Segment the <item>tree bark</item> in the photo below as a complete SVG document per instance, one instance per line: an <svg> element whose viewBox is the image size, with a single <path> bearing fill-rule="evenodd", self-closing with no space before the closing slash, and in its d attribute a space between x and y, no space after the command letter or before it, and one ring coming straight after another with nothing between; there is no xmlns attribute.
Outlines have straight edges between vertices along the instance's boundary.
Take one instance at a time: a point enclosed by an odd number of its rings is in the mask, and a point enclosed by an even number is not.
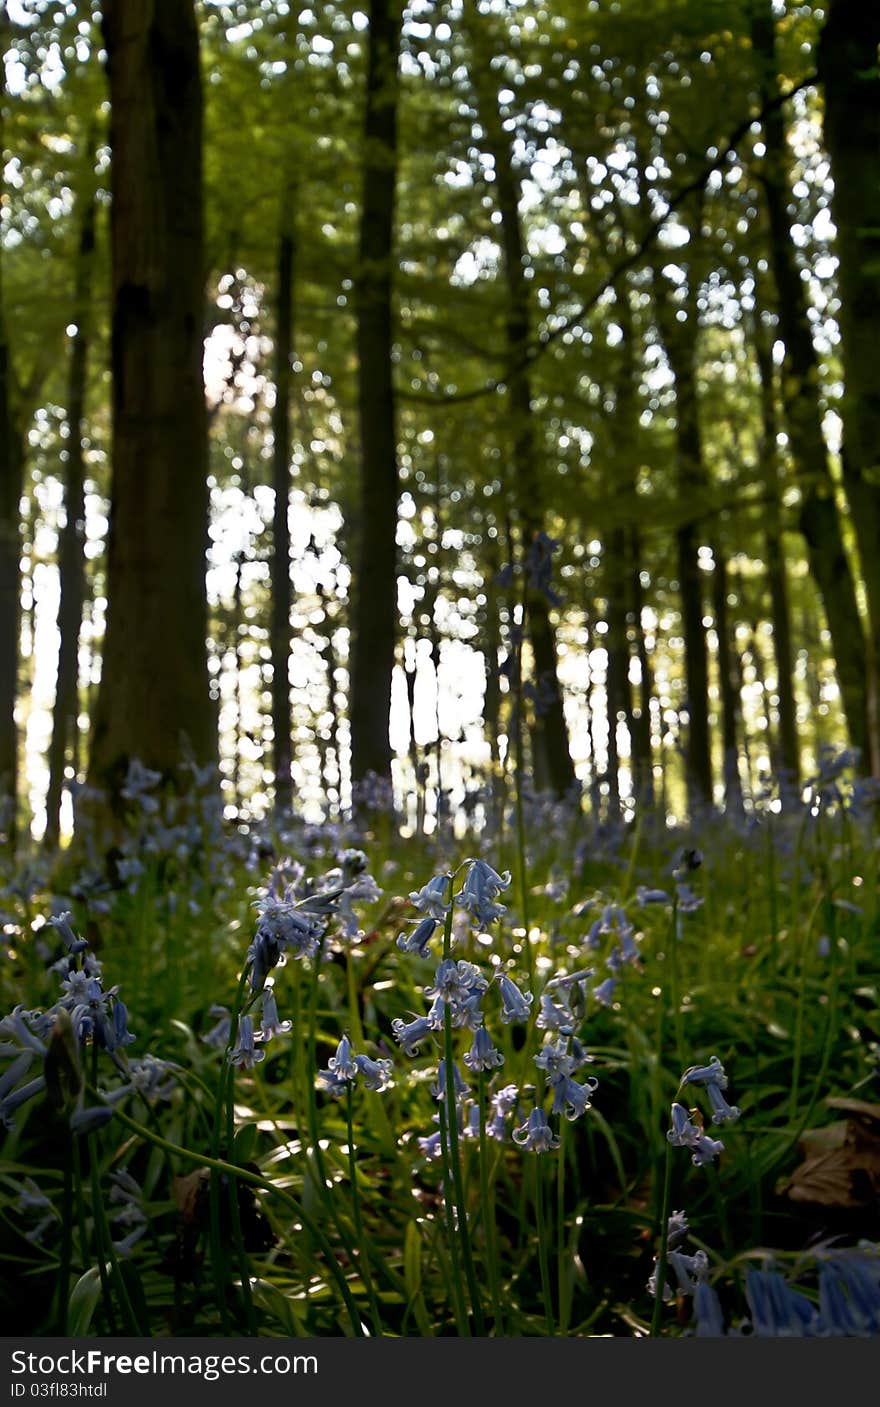
<svg viewBox="0 0 880 1407"><path fill-rule="evenodd" d="M392 322L395 197L397 166L398 59L401 27L401 0L371 0L364 138L363 190L356 292L359 421L361 441L360 517L352 616L351 693L350 703L352 778L355 785L371 773L390 781L392 754L388 732L398 622L396 537L399 487L395 402L392 372L393 327Z"/></svg>
<svg viewBox="0 0 880 1407"><path fill-rule="evenodd" d="M753 339L760 381L761 429L759 456L763 482L767 490L764 514L764 549L771 608L771 618L777 679L779 748L782 765L792 786L797 787L800 777L800 757L794 677L794 658L792 626L781 514L781 495L777 443L778 428L771 347L758 307L755 317Z"/></svg>
<svg viewBox="0 0 880 1407"><path fill-rule="evenodd" d="M180 785L178 766L186 756L202 765L217 758L216 718L209 697L206 652L207 446L203 370L202 102L194 0L108 0L103 19L111 98L113 462L107 572L108 610L101 679L93 730L89 780L115 800L131 759L135 758Z"/></svg>
<svg viewBox="0 0 880 1407"><path fill-rule="evenodd" d="M4 308L2 254L0 249L0 843L14 849L16 837L16 814L18 771L18 734L15 720L19 651L20 596L20 505L23 483L23 460L14 422L12 360ZM3 148L5 121L5 70L0 62L0 152ZM3 194L3 172L0 168L0 200Z"/></svg>
<svg viewBox="0 0 880 1407"><path fill-rule="evenodd" d="M740 712L740 700L734 669L735 646L732 639L728 605L729 585L728 566L722 545L717 541L713 544L714 568L712 583L713 589L713 607L718 645L718 664L722 733L722 773L724 785L724 806L727 813L741 813L743 809L743 796L739 768L738 735L741 721Z"/></svg>
<svg viewBox="0 0 880 1407"><path fill-rule="evenodd" d="M880 724L877 695L880 652L880 371L877 355L877 330L880 325L880 163L880 7L865 0L832 0L819 44L819 74L824 86L824 139L831 159L834 188L832 207L837 231L839 310L845 389L840 411L843 424L842 465L845 489L852 512L870 618L868 670L869 747L872 774L880 775Z"/></svg>
<svg viewBox="0 0 880 1407"><path fill-rule="evenodd" d="M276 319L274 357L275 400L272 416L273 436L272 483L274 494L272 546L270 566L271 593L270 645L272 666L271 702L276 815L290 815L292 804L293 723L289 671L292 598L290 539L288 520L290 500L291 416L291 389L293 342L293 316L296 238L293 180L286 175L282 192L277 258Z"/></svg>
<svg viewBox="0 0 880 1407"><path fill-rule="evenodd" d="M852 743L858 748L865 766L871 758L866 679L866 642L859 611L852 567L846 550L822 426L822 410L819 394L819 367L808 318L806 294L792 243L787 206L789 194L788 152L783 114L778 106L767 112L764 121L766 155L761 175L770 227L770 254L778 295L779 330L785 346L782 382L783 407L801 493L798 524L806 542L809 565L825 606L845 717ZM778 97L774 22L769 0L756 0L752 15L752 40L763 101Z"/></svg>
<svg viewBox="0 0 880 1407"><path fill-rule="evenodd" d="M91 310L95 241L96 209L94 165L96 135L91 131L85 146L81 218L74 279L73 322L76 329L71 339L68 369L67 412L68 433L65 472L65 524L60 534L58 563L60 595L57 622L59 645L56 686L48 761L49 775L46 805L46 844L57 846L60 830L60 811L66 762L72 752L75 776L78 715L79 642L86 591L85 560L85 480L83 442L88 363L91 340Z"/></svg>

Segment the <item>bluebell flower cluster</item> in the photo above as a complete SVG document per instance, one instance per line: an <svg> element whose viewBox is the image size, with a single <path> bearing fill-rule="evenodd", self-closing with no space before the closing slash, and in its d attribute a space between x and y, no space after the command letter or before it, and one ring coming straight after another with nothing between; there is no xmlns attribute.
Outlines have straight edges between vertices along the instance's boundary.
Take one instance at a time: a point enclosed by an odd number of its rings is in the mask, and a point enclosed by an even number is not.
<svg viewBox="0 0 880 1407"><path fill-rule="evenodd" d="M345 1096L360 1075L367 1090L381 1092L391 1086L393 1066L389 1059L374 1060L366 1055L353 1052L349 1036L343 1036L338 1043L335 1054L329 1059L327 1068L318 1071L318 1079L325 1092L337 1098Z"/></svg>

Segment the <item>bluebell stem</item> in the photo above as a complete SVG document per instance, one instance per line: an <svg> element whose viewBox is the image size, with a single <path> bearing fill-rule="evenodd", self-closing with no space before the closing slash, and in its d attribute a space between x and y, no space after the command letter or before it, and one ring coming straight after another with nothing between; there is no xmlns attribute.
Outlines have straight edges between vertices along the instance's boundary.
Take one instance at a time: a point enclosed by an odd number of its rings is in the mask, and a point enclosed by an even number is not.
<svg viewBox="0 0 880 1407"><path fill-rule="evenodd" d="M553 1133L543 1108L535 1106L530 1113L525 1123L513 1131L512 1137L515 1142L529 1151L540 1153L556 1149L559 1145L559 1137Z"/></svg>
<svg viewBox="0 0 880 1407"><path fill-rule="evenodd" d="M488 1071L500 1066L504 1063L504 1057L495 1046L489 1033L483 1026L476 1029L470 1050L463 1057L465 1064L473 1071Z"/></svg>
<svg viewBox="0 0 880 1407"><path fill-rule="evenodd" d="M237 1044L228 1056L228 1062L244 1069L252 1069L254 1065L264 1060L267 1052L256 1047L255 1042L253 1021L250 1016L242 1015L239 1019Z"/></svg>
<svg viewBox="0 0 880 1407"><path fill-rule="evenodd" d="M502 1003L501 1021L506 1024L515 1023L526 1023L529 1018L529 1009L533 1000L533 994L529 992L524 994L506 974L502 974L496 979Z"/></svg>

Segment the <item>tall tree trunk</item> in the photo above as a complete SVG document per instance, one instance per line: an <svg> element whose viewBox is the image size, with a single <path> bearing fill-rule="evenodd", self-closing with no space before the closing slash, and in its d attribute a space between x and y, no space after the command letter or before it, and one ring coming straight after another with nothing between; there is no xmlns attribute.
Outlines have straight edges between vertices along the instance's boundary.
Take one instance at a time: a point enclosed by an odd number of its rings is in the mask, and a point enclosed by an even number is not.
<svg viewBox="0 0 880 1407"><path fill-rule="evenodd" d="M95 240L96 207L94 166L95 134L91 130L85 145L81 218L74 281L73 320L75 330L71 339L68 373L67 410L68 433L65 472L65 522L59 540L59 604L57 622L59 645L56 686L48 761L49 773L46 806L46 841L49 846L57 846L60 829L60 810L67 757L73 752L75 774L78 713L79 642L86 591L85 564L85 511L83 438L89 350L91 341L91 309Z"/></svg>
<svg viewBox="0 0 880 1407"><path fill-rule="evenodd" d="M715 564L712 581L713 591L713 606L718 647L719 692L721 707L724 801L726 813L743 812L743 798L739 767L738 735L740 722L740 699L735 677L734 664L735 645L732 639L728 602L729 588L728 566L722 545L717 541L712 545Z"/></svg>
<svg viewBox="0 0 880 1407"><path fill-rule="evenodd" d="M761 175L769 221L771 261L778 293L779 330L785 346L782 382L783 408L801 493L799 526L806 542L809 565L825 606L843 705L851 741L859 750L864 766L870 763L871 755L866 678L866 642L858 607L854 576L845 545L823 431L819 368L808 316L807 300L791 237L787 206L789 197L789 162L784 119L780 107L767 111L764 121L766 155ZM753 0L752 40L764 102L779 95L773 15L769 0Z"/></svg>
<svg viewBox="0 0 880 1407"><path fill-rule="evenodd" d="M762 477L766 492L764 511L764 550L769 590L777 680L780 754L782 765L792 786L797 787L800 777L800 762L794 675L794 656L792 626L781 511L781 490L777 443L778 423L770 342L758 307L756 311L753 340L760 379L761 429L759 455Z"/></svg>
<svg viewBox="0 0 880 1407"><path fill-rule="evenodd" d="M842 465L846 493L852 512L871 624L868 663L869 742L872 774L880 776L880 724L877 693L880 656L880 379L877 355L877 330L880 325L880 151L880 7L865 0L832 0L819 45L819 74L824 86L824 139L831 159L834 182L833 210L837 233L839 310L845 390L840 409L843 424Z"/></svg>
<svg viewBox="0 0 880 1407"><path fill-rule="evenodd" d="M464 16L474 55L473 81L486 149L493 159L495 179L492 189L499 216L507 297L506 343L508 360L512 369L508 382L508 395L514 495L521 532L523 558L541 538L545 527L530 379L526 359L530 338L530 324L526 253L519 213L520 180L514 170L510 142L502 126L490 65L491 54L483 32L485 22L470 0ZM530 581L526 594L527 633L532 647L536 685L546 702L537 721L550 787L557 796L563 796L577 784L571 756L562 692L558 676L555 632L546 595Z"/></svg>
<svg viewBox="0 0 880 1407"><path fill-rule="evenodd" d="M13 849L15 844L18 767L18 736L15 719L18 674L20 603L20 503L23 485L23 458L14 424L13 373L7 323L4 310L2 254L0 249L0 840ZM4 68L0 62L0 152L4 151L6 89ZM0 199L3 194L3 163L0 159ZM0 37L5 39L8 22L4 17Z"/></svg>
<svg viewBox="0 0 880 1407"><path fill-rule="evenodd" d="M691 270L686 322L678 322L659 270L655 270L654 297L659 331L674 379L676 395L676 449L678 497L684 519L676 529L676 548L684 643L688 725L685 753L686 780L689 810L693 813L712 803L712 768L709 717L709 655L704 625L703 576L698 557L700 507L707 489L699 423L696 377L697 341L697 307L695 277Z"/></svg>
<svg viewBox="0 0 880 1407"><path fill-rule="evenodd" d="M620 811L620 761L617 733L622 718L630 724L631 710L628 706L629 678L629 649L627 637L624 586L626 566L626 535L623 527L617 526L606 533L604 557L603 585L606 602L605 612L607 631L604 641L606 656L605 693L608 734L608 807L611 818L618 818Z"/></svg>
<svg viewBox="0 0 880 1407"><path fill-rule="evenodd" d="M363 159L363 188L358 267L356 282L358 389L361 453L359 536L352 619L351 698L350 702L352 778L355 784L371 773L390 780L392 755L388 732L398 619L396 542L399 478L392 365L392 318L395 196L397 165L398 58L401 24L401 0L371 0Z"/></svg>
<svg viewBox="0 0 880 1407"><path fill-rule="evenodd" d="M94 722L89 779L116 799L130 760L136 757L171 781L185 755L203 764L217 757L216 717L209 696L206 653L207 445L203 372L204 268L202 202L202 102L194 0L107 0L103 17L111 97L113 457L107 575L108 611L101 680Z"/></svg>
<svg viewBox="0 0 880 1407"><path fill-rule="evenodd" d="M291 388L293 341L293 312L296 238L295 229L295 192L292 178L286 175L282 189L277 258L276 320L274 358L275 402L272 415L273 437L272 482L274 493L272 551L270 566L271 597L270 645L272 665L271 701L276 814L282 816L290 814L292 803L292 742L293 726L289 669L292 598L290 539L288 520L290 501L291 417Z"/></svg>
<svg viewBox="0 0 880 1407"><path fill-rule="evenodd" d="M630 530L628 544L629 555L632 622L640 676L638 706L633 708L633 748L634 782L637 799L650 810L654 804L653 761L651 706L653 687L652 671L646 643L643 619L645 604L640 568L642 557L641 537L638 527L634 526Z"/></svg>

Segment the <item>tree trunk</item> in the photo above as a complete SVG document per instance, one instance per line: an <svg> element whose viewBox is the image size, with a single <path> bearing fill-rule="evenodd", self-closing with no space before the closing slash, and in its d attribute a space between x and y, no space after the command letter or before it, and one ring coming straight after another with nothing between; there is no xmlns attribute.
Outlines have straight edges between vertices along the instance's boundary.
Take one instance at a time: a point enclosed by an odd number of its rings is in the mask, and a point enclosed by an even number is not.
<svg viewBox="0 0 880 1407"><path fill-rule="evenodd" d="M23 483L23 459L14 425L12 361L3 301L2 254L0 249L0 842L13 850L15 845L18 766L18 737L15 719L19 650L20 592L20 505ZM0 151L4 150L5 120L5 70L0 62ZM0 161L0 200L3 194L3 173Z"/></svg>
<svg viewBox="0 0 880 1407"><path fill-rule="evenodd" d="M530 338L530 325L526 254L519 213L519 180L514 170L510 142L501 125L496 92L484 79L491 76L489 62L492 56L481 33L485 21L470 3L464 14L474 54L473 83L487 152L493 157L495 178L492 190L499 217L507 295L506 348L511 371L507 389L512 450L513 489L521 533L523 558L543 533L545 526L533 413L531 383L525 360ZM534 659L535 684L547 702L536 722L550 787L556 796L563 796L576 785L576 776L571 758L562 692L558 676L555 632L546 595L529 582L526 593L526 624Z"/></svg>
<svg viewBox="0 0 880 1407"><path fill-rule="evenodd" d="M641 538L637 526L630 528L628 545L629 551L632 620L640 677L638 707L633 708L632 734L634 787L637 800L650 810L654 804L653 756L651 724L652 673L645 638L643 621L644 595L640 572L640 563L642 559Z"/></svg>
<svg viewBox="0 0 880 1407"><path fill-rule="evenodd" d="M724 803L726 813L741 813L743 809L743 798L739 767L738 735L740 723L740 702L734 670L735 645L732 640L728 606L729 584L728 566L722 546L717 542L712 546L715 565L713 575L713 606L718 647L719 692L721 706Z"/></svg>
<svg viewBox="0 0 880 1407"><path fill-rule="evenodd" d="M68 433L65 472L65 523L60 535L58 560L60 593L57 623L59 643L56 688L48 761L49 773L46 806L46 844L56 846L59 838L61 800L68 754L73 754L75 776L78 715L79 642L86 591L85 562L85 512L83 436L89 350L91 341L91 309L95 240L96 204L94 185L95 133L90 131L84 154L84 192L74 280L73 321L76 330L71 339L68 373L67 410Z"/></svg>
<svg viewBox="0 0 880 1407"><path fill-rule="evenodd" d="M767 500L764 509L764 548L771 607L771 618L777 679L780 758L789 783L796 788L800 778L800 763L794 676L794 655L791 616L781 513L781 493L777 444L778 422L774 389L772 353L759 308L756 312L753 339L760 380L761 414L760 463Z"/></svg>
<svg viewBox="0 0 880 1407"><path fill-rule="evenodd" d="M272 667L271 701L276 815L290 815L292 804L292 743L293 725L289 669L292 601L290 539L288 520L290 501L291 417L291 385L293 345L293 311L296 237L293 181L286 176L282 193L277 262L277 298L274 361L275 401L272 417L273 434L272 481L274 494L272 550L270 565L271 599L270 644Z"/></svg>
<svg viewBox="0 0 880 1407"><path fill-rule="evenodd" d="M819 74L824 86L824 139L831 159L834 182L833 211L837 232L839 310L845 390L840 409L843 425L842 462L844 483L853 518L871 624L867 674L871 773L880 776L880 728L877 694L880 653L880 373L877 356L877 330L880 325L880 151L880 7L865 0L832 0L819 45Z"/></svg>
<svg viewBox="0 0 880 1407"><path fill-rule="evenodd" d="M696 378L697 332L696 292L692 270L686 322L677 321L659 270L655 270L654 293L658 327L676 386L676 449L678 497L684 517L675 534L684 645L688 724L685 757L686 783L689 809L692 815L712 803L712 768L709 717L709 655L704 625L703 574L699 564L699 508L707 490L699 422Z"/></svg>
<svg viewBox="0 0 880 1407"><path fill-rule="evenodd" d="M216 717L209 697L206 652L207 444L202 364L203 340L202 103L194 0L108 0L103 17L111 96L113 457L107 573L108 610L101 679L93 731L89 781L115 799L133 757L172 780L185 756L202 765L217 758Z"/></svg>
<svg viewBox="0 0 880 1407"><path fill-rule="evenodd" d="M392 364L392 318L395 196L397 165L398 58L401 24L401 0L371 0L364 140L362 211L356 289L359 422L361 439L361 464L359 534L352 619L351 697L350 701L352 778L358 784L371 772L390 781L392 754L388 732L398 619L396 538L399 480Z"/></svg>
<svg viewBox="0 0 880 1407"><path fill-rule="evenodd" d="M779 331L785 346L782 382L782 397L793 460L796 466L801 494L799 525L806 542L809 565L825 606L845 716L852 742L859 750L865 766L871 757L865 663L866 643L858 606L853 572L846 550L822 426L819 368L807 311L807 300L791 237L787 205L789 197L788 149L782 111L777 107L766 113L764 123L766 155L761 175L770 227L770 254L778 295ZM762 100L778 96L774 22L769 0L757 0L752 16L752 43L758 65Z"/></svg>

